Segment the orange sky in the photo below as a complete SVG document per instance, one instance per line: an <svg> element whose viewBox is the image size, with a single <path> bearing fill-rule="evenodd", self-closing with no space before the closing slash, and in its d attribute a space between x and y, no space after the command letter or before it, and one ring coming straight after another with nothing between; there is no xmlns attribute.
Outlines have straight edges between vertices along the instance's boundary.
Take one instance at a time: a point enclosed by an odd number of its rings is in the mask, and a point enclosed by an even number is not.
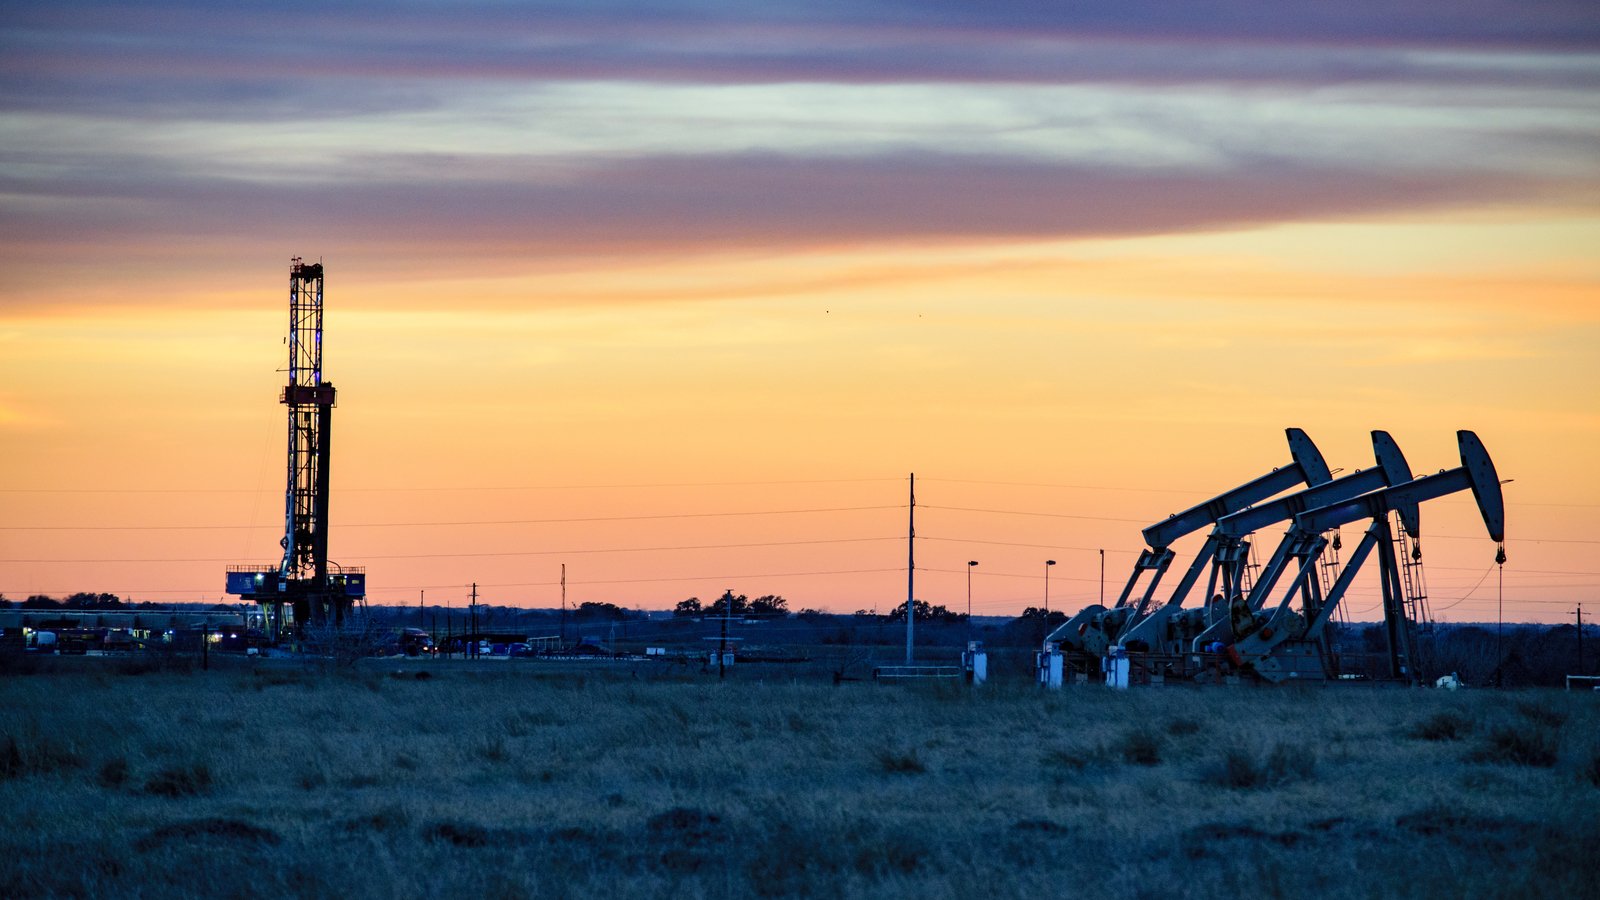
<svg viewBox="0 0 1600 900"><path fill-rule="evenodd" d="M1507 591L1517 618L1559 619L1600 582L1593 556L1600 481L1589 468L1598 424L1594 274L1580 253L1490 259L1480 244L1531 226L1510 217L1469 227L1427 222L1291 226L1227 235L716 258L484 280L357 281L329 259L326 373L342 390L335 425L333 557L369 567L373 600L459 602L473 580L490 603L554 605L560 564L569 565L569 598L660 608L692 595L782 593L797 608L886 608L904 599L906 473L919 473L919 596L958 608L965 605L964 561L974 558L974 610L1007 615L1043 601L1043 559L1053 557L1052 604L1071 608L1099 595L1099 547L1113 595L1128 572L1142 525L1289 461L1281 428L1306 427L1335 468L1369 466L1368 429L1390 429L1419 474L1454 465L1454 429L1477 429L1510 483ZM282 509L283 423L277 393L285 271L253 290L238 290L236 310L140 308L61 316L37 310L8 317L4 327L8 519L2 569L7 596L103 589L138 599L217 599L226 562L272 562ZM1493 550L1468 499L1449 498L1425 509L1424 540L1433 596L1442 618L1481 619L1494 612ZM1321 266L1297 249L1312 244L1339 258L1380 234L1426 249L1427 266ZM1592 220L1536 223L1556 234L1596 234ZM1474 299L1486 281L1516 294L1515 305ZM1375 580L1351 597L1352 613L1375 604ZM845 511L708 517L699 514L849 508ZM937 507L993 509L1034 515L958 512Z"/></svg>
<svg viewBox="0 0 1600 900"><path fill-rule="evenodd" d="M385 74L230 64L222 43L267 28L268 10L221 31L161 32L105 10L89 25L35 10L0 24L24 52L5 78L55 102L0 107L8 286L0 302L0 591L7 597L105 590L136 600L220 600L226 564L276 562L284 482L283 344L288 258L322 259L327 267L326 373L341 391L334 426L333 558L368 569L371 601L462 604L473 581L487 603L552 607L565 562L570 598L663 609L688 596L782 593L794 609L886 609L905 600L906 474L918 473L918 597L964 609L970 558L974 612L1009 616L1043 601L1046 557L1052 607L1075 608L1099 596L1102 547L1109 595L1126 579L1144 525L1288 462L1283 428L1306 428L1335 468L1370 466L1369 430L1390 430L1419 474L1456 465L1454 430L1475 429L1508 480L1507 619L1569 622L1575 602L1600 603L1600 257L1599 56L1585 43L1546 47L1536 33L1496 47L1444 29L1394 44L1365 33L1293 36L1051 33L1076 74L985 69L1008 57L1003 33L929 30L964 75L927 72L914 52L870 78L855 69L775 76L754 48L739 71L705 72L687 56L653 70ZM1498 586L1490 543L1468 497L1425 506L1423 541L1433 608L1446 621L1494 620ZM85 68L56 64L105 32L134 48ZM166 70L166 41L181 43L220 86ZM1347 601L1356 619L1377 616L1374 574ZM1337 73L1377 60L1392 68L1368 84ZM618 58L646 51L607 31ZM440 36L442 59L472 42Z"/></svg>

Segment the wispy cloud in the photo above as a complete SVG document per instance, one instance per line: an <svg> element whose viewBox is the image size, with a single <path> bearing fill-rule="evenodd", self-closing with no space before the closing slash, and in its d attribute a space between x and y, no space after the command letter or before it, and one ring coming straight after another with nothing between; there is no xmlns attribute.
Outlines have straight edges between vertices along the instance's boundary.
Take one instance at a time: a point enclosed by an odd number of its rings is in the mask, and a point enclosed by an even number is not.
<svg viewBox="0 0 1600 900"><path fill-rule="evenodd" d="M1298 9L1263 17L1257 4L1221 1L1174 7L1153 3L1077 6L1063 15L1029 4L862 3L802 12L714 2L495 5L150 4L76 3L7 7L0 20L0 218L11 237L0 258L79 267L150 258L159 243L220 255L251 245L464 258L577 254L1170 233L1453 207L1510 204L1593 207L1600 184L1600 26L1584 4L1356 4L1329 15Z"/></svg>

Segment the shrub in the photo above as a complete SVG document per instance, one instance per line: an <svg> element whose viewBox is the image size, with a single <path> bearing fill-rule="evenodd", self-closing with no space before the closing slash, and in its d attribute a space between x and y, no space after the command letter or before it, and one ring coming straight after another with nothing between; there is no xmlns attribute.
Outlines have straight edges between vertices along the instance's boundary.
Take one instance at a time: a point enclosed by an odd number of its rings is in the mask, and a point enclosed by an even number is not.
<svg viewBox="0 0 1600 900"><path fill-rule="evenodd" d="M1473 730L1471 721L1455 711L1441 711L1413 727L1409 733L1410 737L1431 741L1453 741L1461 739Z"/></svg>
<svg viewBox="0 0 1600 900"><path fill-rule="evenodd" d="M1531 766L1546 768L1556 765L1558 753L1558 741L1552 732L1542 729L1521 729L1510 726L1497 726L1490 733L1485 744L1469 755L1469 761Z"/></svg>

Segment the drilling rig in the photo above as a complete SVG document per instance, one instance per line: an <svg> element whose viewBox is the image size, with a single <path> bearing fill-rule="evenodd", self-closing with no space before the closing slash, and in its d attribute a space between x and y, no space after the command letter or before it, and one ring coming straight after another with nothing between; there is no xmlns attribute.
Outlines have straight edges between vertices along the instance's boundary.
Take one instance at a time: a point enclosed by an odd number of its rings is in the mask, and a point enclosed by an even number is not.
<svg viewBox="0 0 1600 900"><path fill-rule="evenodd" d="M331 420L336 397L335 385L323 380L322 358L324 273L322 263L306 263L297 256L291 262L289 285L288 381L279 398L287 410L287 477L281 561L277 564L229 566L227 573L227 591L259 605L264 629L274 643L286 634L302 634L306 625L340 627L365 594L365 572L358 567L341 567L328 558L331 443Z"/></svg>

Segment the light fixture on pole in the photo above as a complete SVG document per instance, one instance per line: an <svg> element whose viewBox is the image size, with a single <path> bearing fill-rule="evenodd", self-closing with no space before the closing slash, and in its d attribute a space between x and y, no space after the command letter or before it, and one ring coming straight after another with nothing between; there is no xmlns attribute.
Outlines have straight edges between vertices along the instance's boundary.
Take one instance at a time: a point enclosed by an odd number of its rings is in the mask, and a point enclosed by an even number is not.
<svg viewBox="0 0 1600 900"><path fill-rule="evenodd" d="M980 564L974 560L969 560L967 564L967 617L969 632L971 625L971 585L972 569Z"/></svg>
<svg viewBox="0 0 1600 900"><path fill-rule="evenodd" d="M1049 607L1049 578L1050 568L1056 565L1056 561L1048 558L1045 562L1045 578L1044 601L1044 611L1047 622L1048 621Z"/></svg>

